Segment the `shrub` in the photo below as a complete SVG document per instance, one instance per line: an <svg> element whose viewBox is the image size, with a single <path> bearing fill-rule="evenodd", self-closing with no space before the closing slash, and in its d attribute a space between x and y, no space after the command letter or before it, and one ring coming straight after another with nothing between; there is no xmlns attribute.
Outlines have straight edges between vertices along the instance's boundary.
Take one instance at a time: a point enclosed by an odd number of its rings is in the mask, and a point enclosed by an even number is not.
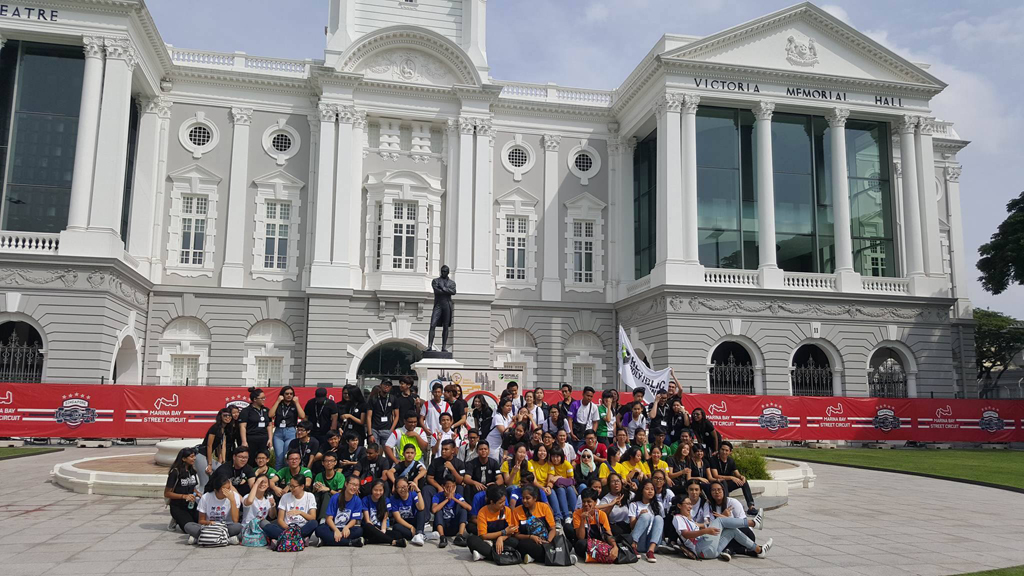
<svg viewBox="0 0 1024 576"><path fill-rule="evenodd" d="M770 480L771 477L767 469L767 462L764 456L757 450L742 448L737 448L732 454L738 469L748 480Z"/></svg>

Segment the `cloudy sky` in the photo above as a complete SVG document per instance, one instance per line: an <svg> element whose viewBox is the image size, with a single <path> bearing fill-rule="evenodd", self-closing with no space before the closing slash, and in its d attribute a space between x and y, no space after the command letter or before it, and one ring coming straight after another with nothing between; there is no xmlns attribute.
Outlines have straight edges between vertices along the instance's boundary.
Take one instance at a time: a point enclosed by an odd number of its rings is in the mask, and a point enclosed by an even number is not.
<svg viewBox="0 0 1024 576"><path fill-rule="evenodd" d="M820 6L912 61L932 63L930 71L950 86L932 102L935 116L955 122L959 135L973 143L958 156L963 166L961 184L970 277L978 276L974 264L978 246L985 242L1005 215L1005 204L1024 189L1024 97L1024 68L1019 60L1024 52L1024 5L1018 0L988 0L981 2L926 0L832 0ZM616 88L663 33L709 35L795 3L789 0L492 0L488 2L488 56L493 78L609 89ZM291 58L322 58L328 0L147 0L165 42L183 47ZM1024 319L1024 287L1014 288L999 296L988 295L975 280L969 292L975 306L996 309Z"/></svg>

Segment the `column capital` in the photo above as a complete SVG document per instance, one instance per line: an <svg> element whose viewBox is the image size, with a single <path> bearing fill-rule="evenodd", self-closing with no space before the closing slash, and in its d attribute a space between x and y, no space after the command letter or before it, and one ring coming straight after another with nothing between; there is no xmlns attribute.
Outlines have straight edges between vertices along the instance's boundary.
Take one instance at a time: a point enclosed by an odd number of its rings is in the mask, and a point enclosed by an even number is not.
<svg viewBox="0 0 1024 576"><path fill-rule="evenodd" d="M129 38L124 38L108 37L104 39L104 45L105 55L108 60L123 60L130 71L134 69L137 60L137 53Z"/></svg>
<svg viewBox="0 0 1024 576"><path fill-rule="evenodd" d="M625 147L627 152L631 154L633 153L637 145L637 141L636 137L631 137L625 140Z"/></svg>
<svg viewBox="0 0 1024 576"><path fill-rule="evenodd" d="M958 164L950 164L945 167L944 171L945 179L950 182L959 182L960 177L962 169L962 165Z"/></svg>
<svg viewBox="0 0 1024 576"><path fill-rule="evenodd" d="M323 123L333 123L337 120L338 114L338 109L337 105L324 102L320 102L318 105L318 110L320 121Z"/></svg>
<svg viewBox="0 0 1024 576"><path fill-rule="evenodd" d="M236 126L250 126L254 111L252 108L232 107L230 112L232 124Z"/></svg>
<svg viewBox="0 0 1024 576"><path fill-rule="evenodd" d="M337 105L337 119L339 123L346 124L352 124L355 120L357 113L355 107L351 105Z"/></svg>
<svg viewBox="0 0 1024 576"><path fill-rule="evenodd" d="M617 154L621 152L623 148L623 144L622 139L617 135L613 135L609 137L607 143L609 155Z"/></svg>
<svg viewBox="0 0 1024 576"><path fill-rule="evenodd" d="M459 123L458 119L454 118L447 118L445 126L445 132L450 136L455 137L459 132Z"/></svg>
<svg viewBox="0 0 1024 576"><path fill-rule="evenodd" d="M171 110L173 103L169 98L162 96L150 98L141 100L141 112L144 114L155 114L162 119L169 119L171 116Z"/></svg>
<svg viewBox="0 0 1024 576"><path fill-rule="evenodd" d="M918 130L921 135L931 136L934 134L936 126L935 125L933 119L923 116L919 116L917 119L917 126Z"/></svg>
<svg viewBox="0 0 1024 576"><path fill-rule="evenodd" d="M367 115L366 111L359 110L355 110L353 114L353 121L352 119L354 129L365 130L368 124Z"/></svg>
<svg viewBox="0 0 1024 576"><path fill-rule="evenodd" d="M699 104L701 98L698 94L686 94L678 95L683 112L687 114L696 114Z"/></svg>
<svg viewBox="0 0 1024 576"><path fill-rule="evenodd" d="M775 108L775 103L770 101L759 101L754 107L752 111L758 121L771 121Z"/></svg>
<svg viewBox="0 0 1024 576"><path fill-rule="evenodd" d="M902 165L900 161L896 160L895 162L894 160L894 165L895 177L897 178L901 178L902 176Z"/></svg>
<svg viewBox="0 0 1024 576"><path fill-rule="evenodd" d="M679 113L681 110L681 102L679 96L673 93L666 93L659 96L654 105L653 110L656 117L660 120L665 113Z"/></svg>
<svg viewBox="0 0 1024 576"><path fill-rule="evenodd" d="M93 58L102 59L104 52L104 37L87 36L83 36L84 54L86 58Z"/></svg>
<svg viewBox="0 0 1024 576"><path fill-rule="evenodd" d="M894 126L894 132L895 132L901 135L907 134L908 135L913 135L915 128L918 123L919 117L910 115L903 115L899 117Z"/></svg>
<svg viewBox="0 0 1024 576"><path fill-rule="evenodd" d="M831 128L844 128L850 113L850 109L843 107L835 107L826 114L826 118L828 121Z"/></svg>
<svg viewBox="0 0 1024 576"><path fill-rule="evenodd" d="M471 117L463 116L458 117L458 123L459 133L462 135L471 135L475 133L475 119Z"/></svg>
<svg viewBox="0 0 1024 576"><path fill-rule="evenodd" d="M474 121L477 136L485 138L493 139L495 135L495 131L492 124L492 120L489 118L478 118Z"/></svg>
<svg viewBox="0 0 1024 576"><path fill-rule="evenodd" d="M320 124L321 122L318 114L307 114L307 119L309 126L311 134L318 134L320 129Z"/></svg>
<svg viewBox="0 0 1024 576"><path fill-rule="evenodd" d="M559 150L561 136L553 134L546 134L542 136L542 141L545 151L556 152Z"/></svg>

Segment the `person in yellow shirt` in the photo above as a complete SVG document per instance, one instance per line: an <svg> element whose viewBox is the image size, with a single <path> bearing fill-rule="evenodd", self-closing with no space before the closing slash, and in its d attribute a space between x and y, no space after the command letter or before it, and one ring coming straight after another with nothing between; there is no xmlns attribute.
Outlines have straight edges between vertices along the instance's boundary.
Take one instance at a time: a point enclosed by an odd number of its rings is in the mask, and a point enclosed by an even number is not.
<svg viewBox="0 0 1024 576"><path fill-rule="evenodd" d="M662 460L662 448L657 446L651 446L650 457L648 465L651 474L658 470L663 470L667 475L670 470L668 463Z"/></svg>
<svg viewBox="0 0 1024 576"><path fill-rule="evenodd" d="M522 491L521 498L521 504L512 512L512 517L517 530L515 537L518 542L518 548L523 555L524 563L529 563L530 559L536 562L543 562L546 555L546 550L556 536L555 521L551 507L539 500L539 489L535 486L525 486Z"/></svg>
<svg viewBox="0 0 1024 576"><path fill-rule="evenodd" d="M555 521L561 523L571 514L571 510L567 508L566 498L559 499L557 488L555 484L559 477L554 471L554 466L548 454L558 454L554 451L550 451L543 445L536 449L529 463L529 470L534 476L533 485L543 492L541 499L546 501L553 509Z"/></svg>
<svg viewBox="0 0 1024 576"><path fill-rule="evenodd" d="M528 450L524 444L518 444L513 447L511 459L506 459L502 464L500 470L504 476L504 484L507 486L519 486L521 483L521 473L529 470Z"/></svg>
<svg viewBox="0 0 1024 576"><path fill-rule="evenodd" d="M623 482L629 485L630 489L635 491L643 479L650 477L651 473L649 466L642 459L640 449L634 446L629 448L623 456L620 462L615 465L615 470L622 478Z"/></svg>

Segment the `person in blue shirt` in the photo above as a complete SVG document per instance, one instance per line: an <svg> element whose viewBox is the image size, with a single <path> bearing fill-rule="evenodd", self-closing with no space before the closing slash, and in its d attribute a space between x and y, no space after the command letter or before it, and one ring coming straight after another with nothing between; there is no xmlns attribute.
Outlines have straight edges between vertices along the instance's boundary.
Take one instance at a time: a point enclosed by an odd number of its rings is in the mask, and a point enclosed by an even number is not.
<svg viewBox="0 0 1024 576"><path fill-rule="evenodd" d="M362 523L363 537L368 544L386 544L402 548L406 548L406 540L397 534L395 530L389 528L389 520L392 510L392 506L385 494L385 486L383 480L375 480L372 485L369 494L363 498L363 518Z"/></svg>
<svg viewBox="0 0 1024 576"><path fill-rule="evenodd" d="M319 539L317 545L362 547L363 528L360 524L363 518L364 506L359 494L360 485L358 477L353 476L346 479L345 487L343 491L332 496L327 506L324 522L317 527L315 532Z"/></svg>
<svg viewBox="0 0 1024 576"><path fill-rule="evenodd" d="M462 495L457 493L454 478L448 476L443 483L443 492L436 494L432 500L432 512L434 516L433 526L439 535L438 548L445 548L448 544L448 535L455 535L453 543L458 546L466 546L466 532L467 512L471 510L470 504L466 502Z"/></svg>
<svg viewBox="0 0 1024 576"><path fill-rule="evenodd" d="M394 490L389 500L393 517L392 529L400 536L415 545L424 546L425 536L423 532L427 514L426 514L424 501L418 487L405 478L398 478Z"/></svg>

